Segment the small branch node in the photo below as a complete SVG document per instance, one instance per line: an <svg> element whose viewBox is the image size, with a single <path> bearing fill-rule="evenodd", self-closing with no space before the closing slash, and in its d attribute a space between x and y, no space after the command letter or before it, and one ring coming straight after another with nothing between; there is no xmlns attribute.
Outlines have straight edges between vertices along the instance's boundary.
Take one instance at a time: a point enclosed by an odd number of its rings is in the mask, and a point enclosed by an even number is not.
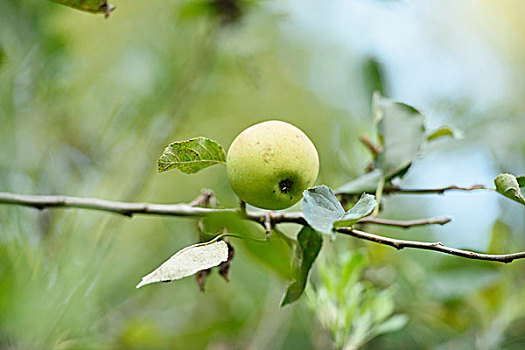
<svg viewBox="0 0 525 350"><path fill-rule="evenodd" d="M212 201L214 197L214 192L208 189L205 189L201 190L201 194L188 204L192 207L207 207Z"/></svg>
<svg viewBox="0 0 525 350"><path fill-rule="evenodd" d="M271 237L271 234L273 226L272 219L272 215L271 217L272 212L267 212L263 218L263 225L265 229L267 238Z"/></svg>

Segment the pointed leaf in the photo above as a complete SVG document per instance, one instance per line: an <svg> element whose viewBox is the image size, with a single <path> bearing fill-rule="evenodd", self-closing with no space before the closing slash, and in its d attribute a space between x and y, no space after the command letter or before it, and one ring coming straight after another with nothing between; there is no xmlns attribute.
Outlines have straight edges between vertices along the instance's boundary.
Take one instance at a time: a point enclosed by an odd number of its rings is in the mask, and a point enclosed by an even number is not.
<svg viewBox="0 0 525 350"><path fill-rule="evenodd" d="M497 219L494 223L492 227L492 232L491 239L488 250L490 253L497 254L504 254L513 248L513 237L512 232L510 227L501 220Z"/></svg>
<svg viewBox="0 0 525 350"><path fill-rule="evenodd" d="M79 10L92 13L105 13L107 17L110 12L114 10L114 7L108 4L106 0L85 0L81 1L77 0L52 0L55 2Z"/></svg>
<svg viewBox="0 0 525 350"><path fill-rule="evenodd" d="M167 282L180 279L194 274L201 270L205 270L218 265L227 260L229 252L227 244L222 240L206 242L205 243L197 244L187 247L179 251L155 270L142 278L142 280L135 288L139 288L145 285L157 282Z"/></svg>
<svg viewBox="0 0 525 350"><path fill-rule="evenodd" d="M377 94L374 94L373 107L375 114L379 136L384 150L378 154L376 161L376 167L383 170L384 177L388 179L396 175L403 175L411 164L413 160L418 154L422 145L426 138L425 134L424 117L418 110L406 104L394 102Z"/></svg>
<svg viewBox="0 0 525 350"><path fill-rule="evenodd" d="M338 188L336 191L336 194L346 194L350 195L355 194L360 194L364 192L375 192L378 184L382 175L381 170L376 169L371 172L365 174L359 177L354 179Z"/></svg>
<svg viewBox="0 0 525 350"><path fill-rule="evenodd" d="M204 137L199 137L187 140L175 142L167 146L158 161L158 169L159 173L176 168L185 173L193 174L207 167L217 164L226 164L226 157L223 147L215 141Z"/></svg>
<svg viewBox="0 0 525 350"><path fill-rule="evenodd" d="M334 226L338 227L342 227L351 226L361 219L371 214L376 206L377 206L377 202L374 195L364 193L358 201L350 210L346 212L340 220L334 223Z"/></svg>
<svg viewBox="0 0 525 350"><path fill-rule="evenodd" d="M496 191L508 198L509 198L521 204L525 205L525 199L520 191L520 183L524 183L523 176L519 176L518 178L511 174L499 174L494 181L496 187ZM520 181L517 180L520 178Z"/></svg>
<svg viewBox="0 0 525 350"><path fill-rule="evenodd" d="M378 326L374 329L374 335L377 336L379 335L397 331L401 329L405 326L409 319L410 318L406 315L402 314L398 314L393 316L383 323Z"/></svg>
<svg viewBox="0 0 525 350"><path fill-rule="evenodd" d="M296 259L294 269L294 280L288 287L281 306L294 302L303 294L306 285L309 272L314 262L317 257L322 246L322 235L317 232L312 228L305 226L299 233L297 237L298 241L298 245L296 247Z"/></svg>
<svg viewBox="0 0 525 350"><path fill-rule="evenodd" d="M306 220L311 227L316 230L323 233L330 234L332 230L334 222L340 220L345 213L344 209L330 188L324 185L321 185L304 191L301 206Z"/></svg>

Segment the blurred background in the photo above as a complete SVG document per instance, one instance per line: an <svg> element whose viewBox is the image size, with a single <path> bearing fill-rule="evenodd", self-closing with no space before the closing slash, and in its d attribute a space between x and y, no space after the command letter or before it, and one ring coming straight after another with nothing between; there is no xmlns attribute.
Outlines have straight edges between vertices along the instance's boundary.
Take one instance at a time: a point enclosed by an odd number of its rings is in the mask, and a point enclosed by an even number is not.
<svg viewBox="0 0 525 350"><path fill-rule="evenodd" d="M375 139L370 103L373 90L416 107L426 115L429 129L445 124L465 135L461 140L443 139L428 145L401 184L418 188L481 184L491 186L496 175L504 171L520 175L525 172L525 2L518 0L423 0L419 1L335 0L272 1L264 0L113 1L117 8L108 19L46 1L1 0L0 11L0 191L28 194L61 194L124 201L164 203L190 202L205 188L213 189L223 207L238 205L220 165L191 176L174 171L156 174L156 160L168 143L201 135L217 140L227 148L236 135L250 125L271 118L293 123L307 133L319 150L321 166L318 182L335 188L363 173L371 157L357 138L364 133ZM525 262L517 261L509 265L471 261L431 252L394 249L345 237L327 240L313 270L306 295L293 305L279 307L289 274L290 250L279 240L266 245L232 240L236 252L228 284L215 272L208 280L205 293L200 293L195 278L134 289L139 280L179 249L199 241L197 226L191 219L139 216L130 219L106 213L68 209L52 211L0 205L0 349L360 349L522 349L525 345ZM437 240L455 247L502 254L525 250L525 217L522 206L488 191L423 196L391 195L385 201L380 217L398 219L451 215L455 220L446 226L405 230L368 226L367 231L408 239ZM230 223L239 230L264 236L259 226ZM284 226L286 234L296 234L298 226Z"/></svg>

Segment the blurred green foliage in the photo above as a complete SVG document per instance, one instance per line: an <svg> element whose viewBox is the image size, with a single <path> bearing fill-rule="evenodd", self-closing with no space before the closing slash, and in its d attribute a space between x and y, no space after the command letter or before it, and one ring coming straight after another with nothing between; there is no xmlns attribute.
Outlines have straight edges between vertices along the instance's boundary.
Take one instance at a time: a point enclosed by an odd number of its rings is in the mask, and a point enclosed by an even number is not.
<svg viewBox="0 0 525 350"><path fill-rule="evenodd" d="M351 113L326 101L300 78L315 67L316 48L307 41L291 40L281 25L287 16L273 1L212 1L176 2L131 0L119 3L109 19L77 11L46 0L2 0L0 8L0 190L27 194L62 194L118 200L166 203L189 202L204 188L213 188L222 204L229 207L238 204L221 167L212 167L192 176L174 172L156 174L156 160L169 142L207 135L226 146L246 127L262 120L281 119L301 127L317 146L322 163L318 182L336 187L363 173L371 159L358 140L358 134L373 130L369 110L357 108ZM520 349L524 347L525 303L522 261L507 266L464 260L421 251L402 252L345 237L324 244L322 270L312 276L317 290L336 291L336 297L317 300L313 291L310 298L280 309L281 295L292 274L289 262L293 254L285 242L274 237L268 244L231 239L236 251L228 284L217 274L210 275L203 295L193 278L135 290L138 280L178 250L200 240L195 222L183 218L135 217L131 220L104 213L70 210L41 212L27 208L0 206L0 348L24 349L310 349L325 349L333 346L332 333L338 346L355 335L355 328L337 327L316 317L327 310L311 310L310 305L348 300L360 311L342 313L347 323L365 317L378 322L355 323L374 333L393 311L410 318L401 330L373 338L369 334L354 343L370 349L401 348L407 349L438 348ZM453 147L492 146L496 167L518 174L525 152L522 103L512 99L505 106L494 105L477 114L469 109L469 102L451 96L434 102L471 136ZM348 60L350 71L361 73L349 78L352 94L341 90L352 106L369 106L371 90L389 91L384 66L364 52L362 59ZM490 252L524 249L524 221L508 203L501 203L501 216L493 228ZM206 219L211 232L225 224L229 231L263 238L264 232L257 225L226 217ZM524 71L520 41L506 34L510 67L519 77ZM392 217L414 217L429 215L424 206L389 205L386 214ZM381 233L421 239L430 239L434 231L427 229L404 231L381 228ZM350 282L338 276L338 269L356 269ZM283 226L284 234L296 235L298 226ZM521 26L503 9L498 15L509 15L509 26ZM339 53L334 48L322 55L333 60ZM359 265L351 263L356 256L367 257Z"/></svg>

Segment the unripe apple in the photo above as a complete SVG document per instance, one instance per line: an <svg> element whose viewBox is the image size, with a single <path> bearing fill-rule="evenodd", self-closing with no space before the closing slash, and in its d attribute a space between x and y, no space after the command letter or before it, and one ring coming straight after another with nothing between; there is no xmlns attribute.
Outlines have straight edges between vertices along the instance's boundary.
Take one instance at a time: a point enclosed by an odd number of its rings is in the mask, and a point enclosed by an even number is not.
<svg viewBox="0 0 525 350"><path fill-rule="evenodd" d="M290 207L302 198L302 192L313 185L317 177L319 168L319 162L317 150L308 137L299 129L291 124L280 121L267 121L252 126L243 131L235 138L228 151L226 164L228 177L231 187L240 199L249 204L264 209L282 209Z"/></svg>

